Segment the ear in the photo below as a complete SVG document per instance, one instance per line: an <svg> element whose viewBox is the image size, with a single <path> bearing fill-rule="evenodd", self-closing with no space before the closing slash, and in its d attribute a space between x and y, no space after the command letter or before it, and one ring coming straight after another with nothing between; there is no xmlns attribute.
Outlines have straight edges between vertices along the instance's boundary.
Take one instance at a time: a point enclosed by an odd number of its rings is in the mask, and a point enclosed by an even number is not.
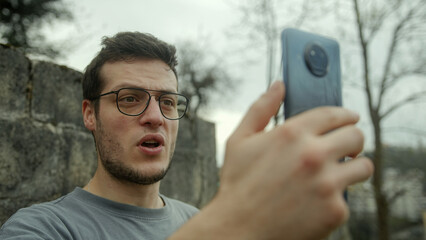
<svg viewBox="0 0 426 240"><path fill-rule="evenodd" d="M94 107L94 103L86 99L82 101L82 112L84 124L87 129L92 132L96 130L96 115Z"/></svg>

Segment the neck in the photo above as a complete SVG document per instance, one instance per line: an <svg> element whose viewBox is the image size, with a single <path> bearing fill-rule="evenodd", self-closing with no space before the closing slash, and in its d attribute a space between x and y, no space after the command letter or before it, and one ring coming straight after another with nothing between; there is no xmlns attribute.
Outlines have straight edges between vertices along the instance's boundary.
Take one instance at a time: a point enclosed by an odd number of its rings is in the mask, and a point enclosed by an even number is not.
<svg viewBox="0 0 426 240"><path fill-rule="evenodd" d="M89 182L83 189L91 193L104 198L114 201L126 204L147 208L160 208L164 206L164 204L159 194L160 181L151 185L143 185L119 180L107 173L102 171L98 168L93 178Z"/></svg>

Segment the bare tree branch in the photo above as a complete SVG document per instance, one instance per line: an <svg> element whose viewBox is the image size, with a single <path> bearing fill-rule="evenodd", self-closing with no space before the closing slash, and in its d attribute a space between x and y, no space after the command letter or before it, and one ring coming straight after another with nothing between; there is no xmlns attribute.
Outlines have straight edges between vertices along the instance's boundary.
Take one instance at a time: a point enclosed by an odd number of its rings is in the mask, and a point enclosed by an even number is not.
<svg viewBox="0 0 426 240"><path fill-rule="evenodd" d="M397 73L395 73L391 74L388 78L388 80L384 88L389 89L402 80L412 76L421 76L426 75L426 70L424 66L426 65L426 61L424 62L420 62L416 68L414 69L406 69L402 70Z"/></svg>
<svg viewBox="0 0 426 240"><path fill-rule="evenodd" d="M377 104L378 109L380 109L384 94L388 88L384 87L387 85L387 81L390 74L390 70L395 56L395 51L398 45L400 37L401 31L411 18L414 12L413 9L410 9L407 14L395 27L392 35L392 39L391 44L389 48L385 66L384 70L382 74L382 78L381 83L380 90L378 98L378 106Z"/></svg>
<svg viewBox="0 0 426 240"><path fill-rule="evenodd" d="M347 86L355 89L364 91L365 89L365 87L357 82L355 81L345 81L345 85Z"/></svg>
<svg viewBox="0 0 426 240"><path fill-rule="evenodd" d="M273 73L275 65L275 52L276 40L278 35L278 31L276 21L276 15L275 10L273 5L273 1L263 0L261 3L261 8L263 16L263 31L265 38L267 46L267 69L268 67L267 76L267 87L268 89L273 80Z"/></svg>
<svg viewBox="0 0 426 240"><path fill-rule="evenodd" d="M426 137L426 131L421 130L408 127L404 127L398 126L396 127L384 127L383 130L387 132L392 132L390 131L397 132L404 132L415 135L422 137Z"/></svg>
<svg viewBox="0 0 426 240"><path fill-rule="evenodd" d="M395 103L390 107L382 114L381 113L380 119L384 119L385 118L391 113L395 111L401 107L407 104L421 99L426 97L426 91L422 91L422 92L415 93L408 97Z"/></svg>
<svg viewBox="0 0 426 240"><path fill-rule="evenodd" d="M301 13L296 19L294 22L294 27L297 27L295 28L302 26L303 23L307 17L307 16L309 12L310 1L308 0L304 0L302 4L302 8Z"/></svg>
<svg viewBox="0 0 426 240"><path fill-rule="evenodd" d="M395 7L385 8L375 7L371 9L370 10L370 16L368 21L370 26L369 25L370 30L368 36L365 38L367 38L367 42L371 42L381 28L387 17L393 12L394 12L397 7L398 6L393 6ZM371 2L372 5L376 2ZM394 3L399 5L399 3L398 2Z"/></svg>
<svg viewBox="0 0 426 240"><path fill-rule="evenodd" d="M395 192L389 197L388 196L388 201L389 205L392 205L395 201L396 200L400 197L404 195L408 191L405 189L400 189Z"/></svg>
<svg viewBox="0 0 426 240"><path fill-rule="evenodd" d="M363 31L364 31L364 24L362 21L360 14L360 10L358 4L358 0L353 0L353 2L354 6L353 6L356 17L358 34L359 39L362 50L363 67L364 77L364 85L368 101L367 100L368 104L370 113L375 109L372 102L372 96L370 82L369 74L368 47L368 42L365 38Z"/></svg>
<svg viewBox="0 0 426 240"><path fill-rule="evenodd" d="M178 55L179 54L180 61L178 66L181 92L190 99L189 115L197 115L200 109L208 106L211 102L212 96L224 96L234 89L236 79L232 78L225 67L223 60L215 56L198 42L185 41L180 44Z"/></svg>
<svg viewBox="0 0 426 240"><path fill-rule="evenodd" d="M373 1L352 0L353 5L352 9L355 17L357 38L361 56L365 92L367 99L369 113L374 135L374 149L372 158L376 168L372 179L377 210L378 239L389 240L389 228L388 223L389 201L393 201L403 193L399 192L387 199L383 183L383 167L384 151L382 139L383 119L406 104L421 100L426 96L424 89L418 89L419 92L394 103L388 109L382 109L385 94L398 82L411 76L416 75L424 76L426 53L423 47L426 39L425 29L426 15L426 2L422 0L405 1L401 0ZM389 44L386 54L372 56L371 52L377 53L375 49L372 49L373 43L388 44L389 40ZM382 72L380 73L382 55L384 55ZM390 38L386 37L392 27ZM417 51L413 54L407 54L411 51ZM377 75L381 76L375 82ZM378 38L385 37L385 41Z"/></svg>

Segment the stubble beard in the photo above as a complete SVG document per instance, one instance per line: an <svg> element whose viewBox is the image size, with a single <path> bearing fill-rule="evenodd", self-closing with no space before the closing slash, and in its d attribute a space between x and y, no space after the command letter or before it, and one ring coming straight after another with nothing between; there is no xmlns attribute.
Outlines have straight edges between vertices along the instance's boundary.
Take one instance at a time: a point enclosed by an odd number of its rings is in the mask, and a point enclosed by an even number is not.
<svg viewBox="0 0 426 240"><path fill-rule="evenodd" d="M96 138L96 147L102 164L105 170L113 177L120 181L129 183L133 183L141 185L151 185L160 181L164 178L170 168L175 147L175 142L173 142L170 151L169 162L167 167L156 172L148 174L140 170L134 168L130 166L121 160L119 156L124 152L123 148L117 140L112 136L107 133L103 130L101 122L97 120L97 128L98 132Z"/></svg>

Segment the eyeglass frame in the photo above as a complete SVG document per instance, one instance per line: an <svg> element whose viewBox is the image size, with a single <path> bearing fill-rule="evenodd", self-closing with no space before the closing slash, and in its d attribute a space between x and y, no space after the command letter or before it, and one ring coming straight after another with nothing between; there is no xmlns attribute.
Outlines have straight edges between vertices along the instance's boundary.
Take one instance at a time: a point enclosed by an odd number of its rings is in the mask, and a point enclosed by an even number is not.
<svg viewBox="0 0 426 240"><path fill-rule="evenodd" d="M189 103L189 98L184 95L179 93L163 91L159 90L155 90L139 88L129 87L124 87L117 90L101 94L91 100L97 100L104 96L112 94L116 94L116 106L120 113L121 113L128 116L139 116L145 112L148 107L150 103L151 99L152 96L150 92L157 92L162 93L158 96L158 100L160 100L162 96L169 94L171 94L181 96L185 98L187 103L185 107L185 109L182 115L178 118L170 118L166 116L164 114L160 104L160 101L158 101L160 111L165 118L169 120L178 120L184 117L188 109ZM119 92L124 89L137 90L139 90L147 93L149 97L145 107L144 108L139 114L128 114L123 112L120 108L118 102L118 96Z"/></svg>

